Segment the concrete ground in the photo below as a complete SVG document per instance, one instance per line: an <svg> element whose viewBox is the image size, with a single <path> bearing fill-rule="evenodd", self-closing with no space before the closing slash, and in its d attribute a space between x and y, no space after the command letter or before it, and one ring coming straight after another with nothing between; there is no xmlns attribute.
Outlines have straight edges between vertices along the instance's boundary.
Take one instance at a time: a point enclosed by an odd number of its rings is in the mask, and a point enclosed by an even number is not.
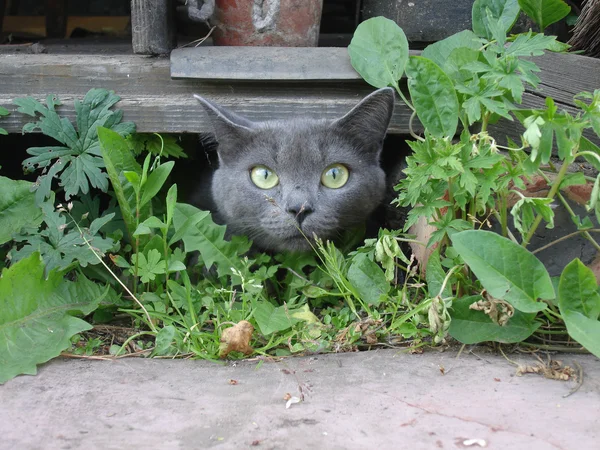
<svg viewBox="0 0 600 450"><path fill-rule="evenodd" d="M37 376L20 376L0 386L0 449L198 449L207 448L240 449L252 447L266 449L453 449L457 448L524 449L600 449L600 361L592 356L560 355L555 357L570 365L581 364L585 380L578 391L565 397L577 383L551 380L533 374L517 377L513 366L502 357L480 353L475 349L473 354L463 353L458 360L453 352L410 355L391 350L294 358L279 362L243 362L223 364L202 361L127 359L111 361L75 360L55 360L41 367ZM304 401L287 408L284 396L289 393L294 396L304 395ZM534 356L512 357L521 364L536 364Z"/></svg>

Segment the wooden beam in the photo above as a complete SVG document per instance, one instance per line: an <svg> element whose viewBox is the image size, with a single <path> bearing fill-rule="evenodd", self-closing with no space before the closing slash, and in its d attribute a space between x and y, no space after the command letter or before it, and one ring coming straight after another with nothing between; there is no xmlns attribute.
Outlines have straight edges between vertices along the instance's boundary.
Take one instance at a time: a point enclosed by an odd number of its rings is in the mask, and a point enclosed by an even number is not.
<svg viewBox="0 0 600 450"><path fill-rule="evenodd" d="M175 45L176 41L174 14L174 0L131 0L132 41L134 53L138 54L157 55L168 54Z"/></svg>
<svg viewBox="0 0 600 450"><path fill-rule="evenodd" d="M354 74L354 79L337 79L334 73L328 82L299 82L261 81L251 78L239 81L223 80L171 79L169 59L163 58L152 58L136 55L105 56L99 55L52 55L50 47L49 54L29 55L1 55L0 60L0 105L10 110L12 114L1 119L1 126L10 132L17 133L31 118L16 112L12 99L29 95L42 100L49 94L57 94L63 103L60 113L72 119L74 115L73 98L82 98L91 87L101 87L115 91L123 100L116 106L124 111L125 120L135 121L139 131L148 132L195 133L211 131L211 126L201 107L192 95L202 95L254 120L284 119L300 115L324 118L336 118L346 113L363 97L374 89ZM574 110L573 95L584 90L591 91L600 87L600 60L574 55L549 53L534 60L543 69L539 74L542 80L538 91L526 90L522 108L544 108L545 95L551 95L560 109ZM398 100L389 132L395 134L408 134L410 110ZM515 123L501 124L500 133L515 133ZM347 49L330 49L332 56Z"/></svg>

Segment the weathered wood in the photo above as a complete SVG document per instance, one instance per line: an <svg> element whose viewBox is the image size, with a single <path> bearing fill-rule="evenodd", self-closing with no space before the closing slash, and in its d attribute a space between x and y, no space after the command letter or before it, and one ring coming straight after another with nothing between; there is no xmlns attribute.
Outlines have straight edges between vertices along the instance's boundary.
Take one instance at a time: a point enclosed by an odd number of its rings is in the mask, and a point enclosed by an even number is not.
<svg viewBox="0 0 600 450"><path fill-rule="evenodd" d="M66 34L68 14L67 11L67 0L45 0L45 14L46 36L50 38L64 38Z"/></svg>
<svg viewBox="0 0 600 450"><path fill-rule="evenodd" d="M28 95L42 100L49 94L57 94L62 101L61 114L74 118L73 98L82 98L91 87L99 87L114 90L123 100L116 106L124 111L126 120L135 121L139 131L184 133L210 131L211 127L198 102L192 97L193 93L205 96L255 120L264 120L305 115L326 118L338 117L344 114L364 96L374 89L355 75L353 80L332 78L330 82L216 81L185 79L171 79L169 59L163 58L151 58L134 55L119 56L61 55L43 54L34 56L21 54L0 55L0 105L14 113L1 119L2 127L13 133L20 132L22 127L31 118L16 112L12 99ZM523 108L543 107L545 94L552 96L559 107L574 110L572 96L580 91L600 88L600 61L576 55L549 54L534 59L542 69L539 75L542 79L539 92L527 91L524 95ZM399 100L393 117L389 133L407 134L410 112ZM502 124L500 131L514 132L514 123ZM322 55L314 64L321 64ZM346 72L340 69L340 78ZM331 49L333 53L344 49Z"/></svg>
<svg viewBox="0 0 600 450"><path fill-rule="evenodd" d="M190 78L206 80L243 80L266 81L328 81L359 80L360 77L351 65L346 48L329 48L323 47L310 49L294 47L221 47L208 46L204 47L175 49L171 53L171 78Z"/></svg>
<svg viewBox="0 0 600 450"><path fill-rule="evenodd" d="M403 30L410 42L432 42L440 40L464 29L471 29L471 12L474 0L414 0L410 1L396 0L362 0L362 20L379 16L383 16L395 21Z"/></svg>
<svg viewBox="0 0 600 450"><path fill-rule="evenodd" d="M156 55L167 54L176 46L176 39L174 19L174 5L173 0L131 0L132 43L134 52L138 54Z"/></svg>

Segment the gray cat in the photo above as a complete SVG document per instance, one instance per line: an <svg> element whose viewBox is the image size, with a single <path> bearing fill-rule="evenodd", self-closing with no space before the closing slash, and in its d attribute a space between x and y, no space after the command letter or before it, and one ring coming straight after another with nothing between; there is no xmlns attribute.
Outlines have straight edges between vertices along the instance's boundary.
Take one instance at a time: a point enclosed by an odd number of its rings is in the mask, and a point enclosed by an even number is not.
<svg viewBox="0 0 600 450"><path fill-rule="evenodd" d="M195 96L203 105L212 121L218 143L219 168L213 174L211 193L216 209L216 218L227 225L229 234L247 235L258 248L277 251L303 251L311 249L308 240L315 235L325 240L334 240L344 231L363 224L383 199L386 188L385 175L379 163L383 140L392 115L394 104L394 91L388 87L376 91L365 98L346 115L336 120L301 118L283 121L253 122L199 96Z"/></svg>

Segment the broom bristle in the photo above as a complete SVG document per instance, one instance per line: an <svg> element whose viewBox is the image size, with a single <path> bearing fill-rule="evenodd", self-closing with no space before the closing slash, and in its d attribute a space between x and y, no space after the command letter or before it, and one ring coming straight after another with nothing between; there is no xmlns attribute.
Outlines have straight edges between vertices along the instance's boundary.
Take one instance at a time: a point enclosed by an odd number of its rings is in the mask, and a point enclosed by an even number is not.
<svg viewBox="0 0 600 450"><path fill-rule="evenodd" d="M587 0L583 6L579 17L573 31L573 35L569 42L572 47L570 51L582 51L585 55L593 57L600 57L600 0Z"/></svg>

